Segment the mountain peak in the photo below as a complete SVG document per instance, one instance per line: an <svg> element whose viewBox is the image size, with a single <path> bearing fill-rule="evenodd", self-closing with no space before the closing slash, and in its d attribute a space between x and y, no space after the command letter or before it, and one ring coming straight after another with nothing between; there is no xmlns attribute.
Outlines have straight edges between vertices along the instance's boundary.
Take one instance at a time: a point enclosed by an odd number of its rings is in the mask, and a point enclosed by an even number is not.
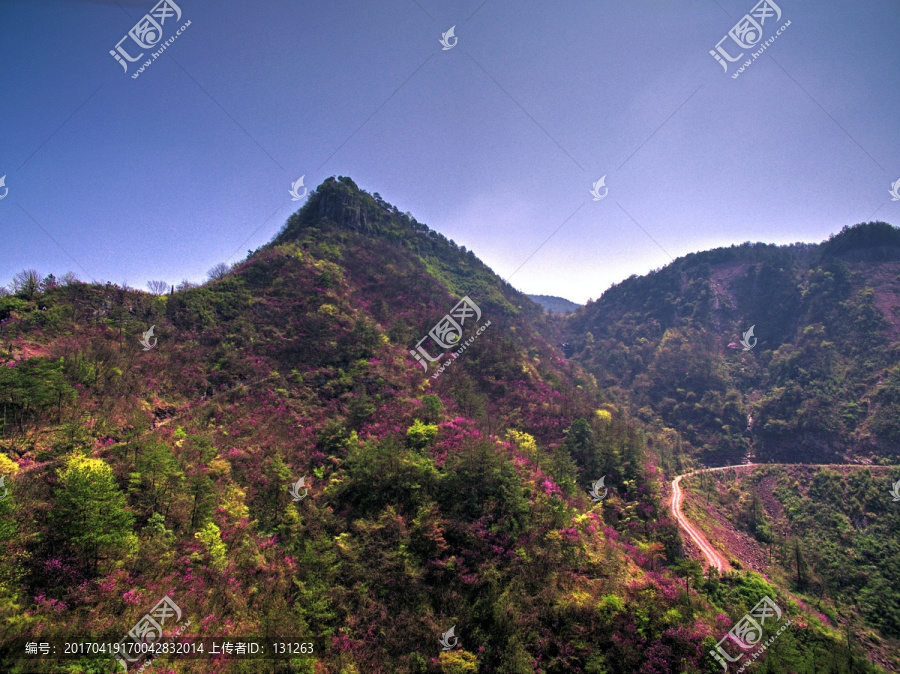
<svg viewBox="0 0 900 674"><path fill-rule="evenodd" d="M303 207L289 218L284 229L274 243L282 243L286 240L293 239L301 230L311 226L319 227L328 226L371 234L384 234L403 226L402 218L399 210L383 201L379 194L372 195L361 189L351 178L342 176L328 178L312 191Z"/></svg>

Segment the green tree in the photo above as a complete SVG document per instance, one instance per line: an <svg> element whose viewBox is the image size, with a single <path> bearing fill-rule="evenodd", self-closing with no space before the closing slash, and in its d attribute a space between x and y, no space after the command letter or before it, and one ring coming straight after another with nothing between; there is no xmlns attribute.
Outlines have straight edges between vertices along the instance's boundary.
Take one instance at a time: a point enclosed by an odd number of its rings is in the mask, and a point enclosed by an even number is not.
<svg viewBox="0 0 900 674"><path fill-rule="evenodd" d="M193 531L202 523L208 521L214 511L215 503L215 486L211 478L207 474L199 473L188 477L188 493L192 500L189 530Z"/></svg>
<svg viewBox="0 0 900 674"><path fill-rule="evenodd" d="M585 469L586 473L590 479L598 479L592 476L600 470L596 443L593 430L585 419L579 418L574 421L567 432L565 441L563 445L575 462Z"/></svg>
<svg viewBox="0 0 900 674"><path fill-rule="evenodd" d="M444 409L441 400L437 395L431 394L425 394L421 399L425 412L423 416L426 423L438 423L440 420Z"/></svg>
<svg viewBox="0 0 900 674"><path fill-rule="evenodd" d="M55 408L58 421L60 417L62 402L74 396L74 391L64 377L62 359L56 361L36 356L11 367L0 368L0 431L15 428L22 432L27 424L37 420L42 414Z"/></svg>
<svg viewBox="0 0 900 674"><path fill-rule="evenodd" d="M227 563L227 549L221 538L220 528L215 523L210 521L200 530L195 533L194 537L201 541L210 558L210 564L214 569L219 570L223 569Z"/></svg>
<svg viewBox="0 0 900 674"><path fill-rule="evenodd" d="M431 424L426 424L415 418L413 425L407 431L407 442L409 446L415 449L422 449L432 442L436 436L438 431L437 425Z"/></svg>
<svg viewBox="0 0 900 674"><path fill-rule="evenodd" d="M676 561L671 567L673 571L684 579L686 592L686 603L690 606L690 590L692 582L696 592L703 579L703 568L701 564L695 560L687 558L683 558Z"/></svg>
<svg viewBox="0 0 900 674"><path fill-rule="evenodd" d="M60 487L51 513L56 529L79 559L86 570L95 573L101 561L118 558L136 546L136 538L131 530L134 519L126 507L126 500L116 484L111 468L101 459L84 457L76 455L69 458L58 472Z"/></svg>
<svg viewBox="0 0 900 674"><path fill-rule="evenodd" d="M179 469L178 462L169 446L159 441L151 441L138 455L135 466L136 470L130 474L129 492L133 495L133 504L139 507L148 518L154 511L167 517L172 500L184 481L184 473Z"/></svg>
<svg viewBox="0 0 900 674"><path fill-rule="evenodd" d="M277 527L283 524L284 506L291 501L287 495L288 489L301 475L294 475L291 469L277 453L272 456L265 458L262 463L262 479L251 502L259 530L266 532L274 531Z"/></svg>
<svg viewBox="0 0 900 674"><path fill-rule="evenodd" d="M13 491L9 478L18 472L18 465L12 461L4 454L0 453L0 490L0 527L0 544L12 540L18 529L15 510Z"/></svg>

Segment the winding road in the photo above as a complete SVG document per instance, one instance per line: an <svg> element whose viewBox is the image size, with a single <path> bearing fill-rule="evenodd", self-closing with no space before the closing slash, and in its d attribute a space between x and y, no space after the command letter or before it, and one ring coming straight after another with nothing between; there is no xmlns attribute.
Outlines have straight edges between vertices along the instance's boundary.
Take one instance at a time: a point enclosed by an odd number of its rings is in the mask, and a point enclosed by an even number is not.
<svg viewBox="0 0 900 674"><path fill-rule="evenodd" d="M768 463L762 464L746 463L735 465L701 469L678 475L672 482L672 490L671 511L680 528L687 534L700 550L707 561L708 565L717 569L721 573L732 568L726 558L717 551L703 533L690 522L682 512L683 492L680 485L682 478L697 474L727 470L732 469L781 466L786 467L795 467L800 466L818 468L864 468L875 469L894 468L898 466L875 466L864 464L782 464Z"/></svg>
<svg viewBox="0 0 900 674"><path fill-rule="evenodd" d="M683 492L680 485L682 478L701 473L755 466L759 464L748 463L735 466L729 466L701 469L677 476L672 482L672 494L671 509L674 517L681 528L685 531L698 547L706 559L709 566L716 568L719 573L732 569L726 558L719 554L702 532L689 522L681 510L683 499Z"/></svg>

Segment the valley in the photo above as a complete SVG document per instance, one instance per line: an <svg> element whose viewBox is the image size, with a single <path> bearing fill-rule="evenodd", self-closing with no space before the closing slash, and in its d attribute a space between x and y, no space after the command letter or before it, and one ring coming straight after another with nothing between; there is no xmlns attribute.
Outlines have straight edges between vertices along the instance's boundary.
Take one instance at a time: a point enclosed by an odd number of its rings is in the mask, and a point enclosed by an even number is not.
<svg viewBox="0 0 900 674"><path fill-rule="evenodd" d="M793 621L764 654L768 671L885 672L897 662L898 514L886 487L897 478L895 437L900 437L900 374L891 324L893 256L900 255L898 232L886 223L851 227L820 246L747 245L693 254L649 275L627 279L585 306L553 302L552 314L507 283L475 255L344 176L322 182L271 241L206 281L155 294L127 287L35 276L0 296L0 494L0 638L0 667L25 672L34 664L8 644L62 639L76 631L118 640L166 597L179 608L177 628L190 638L310 639L316 647L272 663L273 671L312 674L487 672L709 674L722 669L709 652L742 617L767 596ZM67 661L71 672L108 671L118 665L108 656ZM727 347L753 324L759 340L750 351ZM174 672L210 672L202 661L170 658ZM225 656L215 672L244 672L253 664Z"/></svg>

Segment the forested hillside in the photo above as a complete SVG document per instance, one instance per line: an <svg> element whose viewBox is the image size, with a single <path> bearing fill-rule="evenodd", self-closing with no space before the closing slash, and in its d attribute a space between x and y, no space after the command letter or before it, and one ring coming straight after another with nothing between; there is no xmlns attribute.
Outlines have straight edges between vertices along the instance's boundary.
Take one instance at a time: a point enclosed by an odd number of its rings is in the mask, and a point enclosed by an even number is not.
<svg viewBox="0 0 900 674"><path fill-rule="evenodd" d="M615 286L564 322L568 354L597 377L600 386L615 391L617 399L631 403L644 420L675 429L706 463L717 465L739 462L749 453L759 461L812 462L897 461L900 433L900 230L882 222L847 227L821 245L797 244L786 246L746 244L689 255L643 277L632 277Z"/></svg>
<svg viewBox="0 0 900 674"><path fill-rule="evenodd" d="M675 432L648 428L630 414L624 394L615 402L580 365L563 357L559 329L540 308L500 279L473 255L344 177L323 182L271 243L201 287L182 286L166 295L36 276L0 299L0 468L6 492L0 500L0 666L5 672L119 671L108 655L51 662L26 658L17 639L36 641L80 635L118 641L165 595L178 604L184 637L228 636L313 642L315 650L265 664L266 671L315 673L424 672L670 673L722 671L710 652L740 617L768 595L798 622L764 654L771 671L813 672L824 657L837 654L838 672L881 671L845 648L841 633L806 615L807 609L754 574L708 575L685 557L678 531L663 507L664 472L679 471L683 458ZM216 660L169 657L165 665L175 672L262 672L260 664L220 655ZM851 290L832 280L835 296L857 302ZM692 352L684 338L673 332L664 342ZM672 363L661 358L654 371L665 377ZM690 370L699 387L703 359ZM429 362L416 347L427 337ZM699 279L688 297L704 296ZM459 340L446 317L458 319ZM748 382L762 371L748 365Z"/></svg>
<svg viewBox="0 0 900 674"><path fill-rule="evenodd" d="M746 563L797 595L819 612L819 619L845 632L847 640L855 642L858 651L884 663L891 672L900 667L900 598L897 591L900 579L895 561L900 551L900 498L892 498L891 488L900 482L900 468L789 466L778 465L745 470L703 473L689 478L684 483L697 494L697 506L691 514L717 530L728 522L744 535L734 543Z"/></svg>

